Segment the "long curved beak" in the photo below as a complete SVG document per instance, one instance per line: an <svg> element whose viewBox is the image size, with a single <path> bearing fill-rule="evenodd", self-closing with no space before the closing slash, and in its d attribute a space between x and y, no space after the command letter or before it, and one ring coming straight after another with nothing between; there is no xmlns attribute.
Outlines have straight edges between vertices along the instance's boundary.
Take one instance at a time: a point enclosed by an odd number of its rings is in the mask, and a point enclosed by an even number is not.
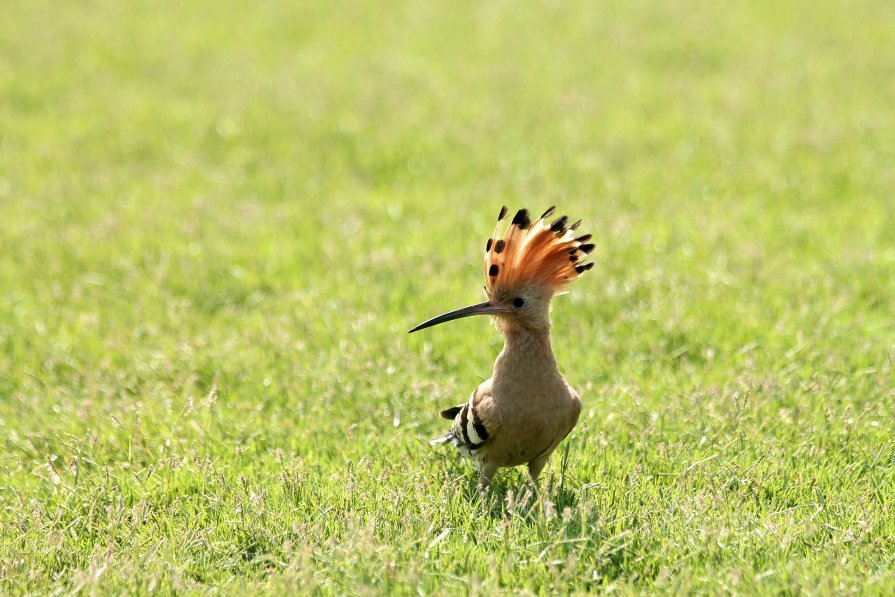
<svg viewBox="0 0 895 597"><path fill-rule="evenodd" d="M481 303L454 310L435 317L424 322L411 329L408 333L411 333L446 322L476 315L495 315L509 312L508 309L498 306L493 305L487 301Z"/></svg>

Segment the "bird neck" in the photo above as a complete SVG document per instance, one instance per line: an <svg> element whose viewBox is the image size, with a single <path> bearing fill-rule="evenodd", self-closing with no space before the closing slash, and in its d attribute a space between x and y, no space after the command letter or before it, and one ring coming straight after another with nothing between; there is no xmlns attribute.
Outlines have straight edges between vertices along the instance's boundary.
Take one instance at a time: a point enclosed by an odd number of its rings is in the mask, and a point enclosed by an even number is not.
<svg viewBox="0 0 895 597"><path fill-rule="evenodd" d="M500 378L505 376L515 380L522 381L528 379L540 379L551 378L559 374L551 343L549 328L539 331L535 331L519 326L513 326L502 330L505 337L505 344L495 363L494 370L494 378Z"/></svg>

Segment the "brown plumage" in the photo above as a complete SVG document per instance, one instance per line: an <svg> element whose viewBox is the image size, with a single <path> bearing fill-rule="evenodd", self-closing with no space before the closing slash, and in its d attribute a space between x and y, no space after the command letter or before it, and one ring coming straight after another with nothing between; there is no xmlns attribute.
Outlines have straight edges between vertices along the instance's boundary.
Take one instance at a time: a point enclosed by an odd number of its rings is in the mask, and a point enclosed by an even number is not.
<svg viewBox="0 0 895 597"><path fill-rule="evenodd" d="M500 213L494 233L486 244L484 263L486 302L447 313L416 326L411 332L458 318L482 314L492 315L497 328L505 338L505 346L495 362L493 376L477 387L466 403L442 411L441 416L453 420L450 432L433 440L432 444L451 442L461 454L471 458L480 472L480 486L487 487L498 468L526 464L534 483L556 447L576 425L581 406L580 399L559 372L551 347L549 310L552 296L592 267L592 262L582 263L594 248L590 235L574 236L580 221L569 226L565 215L548 222L555 208L551 207L533 223L527 210L519 210L501 235L501 222L507 214L505 206Z"/></svg>

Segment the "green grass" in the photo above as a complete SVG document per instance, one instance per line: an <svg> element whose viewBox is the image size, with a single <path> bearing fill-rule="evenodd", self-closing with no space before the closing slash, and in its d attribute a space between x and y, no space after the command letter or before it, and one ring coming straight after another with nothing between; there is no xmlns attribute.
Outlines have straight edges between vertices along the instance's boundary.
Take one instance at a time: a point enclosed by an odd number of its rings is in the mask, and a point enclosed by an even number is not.
<svg viewBox="0 0 895 597"><path fill-rule="evenodd" d="M0 35L0 593L287 593L356 594L658 592L823 594L895 592L895 59L895 11L889 1L631 3L399 2L29 2L5 2ZM485 320L465 320L408 337L411 324L481 297L481 251L502 203L539 210L556 203L598 238L595 269L554 302L554 340L560 367L585 401L581 421L543 477L540 502L526 498L522 470L500 472L491 500L478 499L470 465L424 441L446 428L436 412L461 400L488 374L500 340Z"/></svg>

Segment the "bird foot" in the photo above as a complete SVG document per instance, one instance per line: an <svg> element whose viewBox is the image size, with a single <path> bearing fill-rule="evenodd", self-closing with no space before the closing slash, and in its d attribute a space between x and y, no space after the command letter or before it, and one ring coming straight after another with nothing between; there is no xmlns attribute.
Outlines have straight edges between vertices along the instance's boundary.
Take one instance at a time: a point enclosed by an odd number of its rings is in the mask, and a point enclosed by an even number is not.
<svg viewBox="0 0 895 597"><path fill-rule="evenodd" d="M480 477L478 484L478 489L479 493L483 494L487 494L489 492L491 485L491 480L485 477Z"/></svg>

